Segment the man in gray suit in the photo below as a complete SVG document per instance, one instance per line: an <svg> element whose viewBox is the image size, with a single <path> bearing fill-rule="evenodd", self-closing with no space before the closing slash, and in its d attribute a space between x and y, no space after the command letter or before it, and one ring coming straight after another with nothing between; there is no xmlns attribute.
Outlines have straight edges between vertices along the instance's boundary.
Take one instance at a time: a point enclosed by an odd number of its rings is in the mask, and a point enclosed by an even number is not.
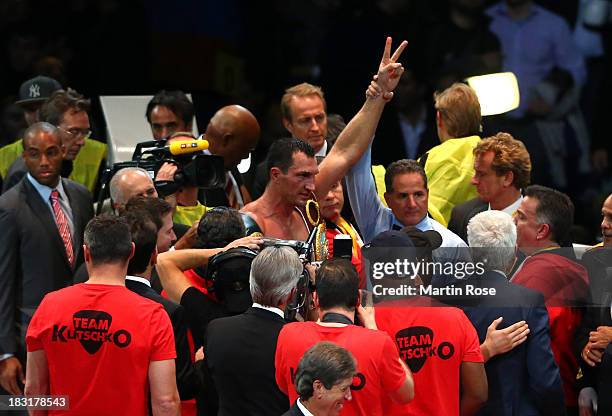
<svg viewBox="0 0 612 416"><path fill-rule="evenodd" d="M22 367L25 357L24 336L30 319L45 294L71 284L74 271L83 261L82 245L84 227L93 215L91 195L85 187L70 180L60 177L63 156L65 151L57 128L49 123L35 123L26 130L23 139L23 157L28 173L18 184L0 197L0 289L0 387L11 394L21 394L25 371Z"/></svg>

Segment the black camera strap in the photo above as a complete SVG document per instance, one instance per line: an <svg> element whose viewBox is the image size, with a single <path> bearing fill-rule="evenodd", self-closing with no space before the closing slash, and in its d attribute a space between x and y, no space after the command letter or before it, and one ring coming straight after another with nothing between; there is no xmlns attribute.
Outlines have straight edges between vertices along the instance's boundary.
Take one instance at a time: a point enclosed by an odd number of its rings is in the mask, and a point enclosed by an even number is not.
<svg viewBox="0 0 612 416"><path fill-rule="evenodd" d="M322 317L321 322L326 323L337 323L349 325L353 325L353 321L349 318L344 315L337 313L332 312L328 312Z"/></svg>

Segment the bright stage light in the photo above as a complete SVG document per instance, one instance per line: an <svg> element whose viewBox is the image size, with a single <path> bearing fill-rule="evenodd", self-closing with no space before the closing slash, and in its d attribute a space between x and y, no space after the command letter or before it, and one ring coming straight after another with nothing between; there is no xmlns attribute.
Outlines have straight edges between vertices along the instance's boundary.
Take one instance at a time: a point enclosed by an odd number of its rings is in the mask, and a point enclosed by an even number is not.
<svg viewBox="0 0 612 416"><path fill-rule="evenodd" d="M517 80L515 76L512 72L505 72L471 77L466 80L469 86L474 89L478 97L481 107L481 112L482 116L501 114L517 108L520 102L520 97Z"/></svg>

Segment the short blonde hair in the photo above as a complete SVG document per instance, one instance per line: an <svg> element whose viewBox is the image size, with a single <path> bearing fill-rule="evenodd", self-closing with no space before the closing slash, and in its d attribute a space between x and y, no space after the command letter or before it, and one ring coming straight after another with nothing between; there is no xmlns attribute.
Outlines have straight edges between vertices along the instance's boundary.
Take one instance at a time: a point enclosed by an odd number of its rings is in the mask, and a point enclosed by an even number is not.
<svg viewBox="0 0 612 416"><path fill-rule="evenodd" d="M455 83L442 92L434 94L435 108L440 114L442 121L447 133L455 138L465 137L479 134L481 127L481 110L478 98L474 90L466 84L459 83Z"/></svg>
<svg viewBox="0 0 612 416"><path fill-rule="evenodd" d="M487 152L494 152L494 158L491 166L495 173L499 176L511 171L514 176L512 185L518 189L522 189L529 185L530 181L531 163L529 154L523 142L514 138L508 133L500 132L495 135L484 139L479 142L474 151L474 156L480 156Z"/></svg>
<svg viewBox="0 0 612 416"><path fill-rule="evenodd" d="M292 116L290 108L290 102L293 97L304 97L314 95L318 96L321 100L326 112L326 103L323 92L320 86L316 86L305 82L286 89L284 94L281 99L281 114L283 119L292 120Z"/></svg>

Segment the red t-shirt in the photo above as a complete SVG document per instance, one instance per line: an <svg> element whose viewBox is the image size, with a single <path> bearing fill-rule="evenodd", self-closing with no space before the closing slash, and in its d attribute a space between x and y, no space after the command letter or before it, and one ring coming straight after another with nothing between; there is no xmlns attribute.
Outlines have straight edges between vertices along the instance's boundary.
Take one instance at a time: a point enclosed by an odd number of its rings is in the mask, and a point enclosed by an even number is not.
<svg viewBox="0 0 612 416"><path fill-rule="evenodd" d="M397 391L405 381L405 372L398 360L398 353L392 341L386 333L352 325L340 327L329 327L320 325L314 322L297 322L285 325L279 335L275 358L276 380L280 390L287 394L292 404L298 397L294 384L294 376L300 360L305 352L315 344L321 341L330 341L345 348L351 352L357 361L357 375L354 379L351 389L352 400L345 403L340 415L365 415L370 416L383 415L382 398L385 394Z"/></svg>
<svg viewBox="0 0 612 416"><path fill-rule="evenodd" d="M402 358L412 371L415 388L415 397L409 404L400 405L389 400L385 401L385 415L460 415L460 367L462 362L484 362L477 332L461 309L443 306L430 299L417 297L406 301L387 302L376 305L375 314L378 328L388 333L394 340Z"/></svg>
<svg viewBox="0 0 612 416"><path fill-rule="evenodd" d="M176 358L173 331L169 317L160 304L133 293L123 286L94 284L78 284L46 295L37 310L28 328L26 339L28 352L44 350L48 364L51 395L69 395L70 415L110 415L115 414L148 415L148 370L150 362ZM64 412L52 411L48 414L59 414Z"/></svg>

